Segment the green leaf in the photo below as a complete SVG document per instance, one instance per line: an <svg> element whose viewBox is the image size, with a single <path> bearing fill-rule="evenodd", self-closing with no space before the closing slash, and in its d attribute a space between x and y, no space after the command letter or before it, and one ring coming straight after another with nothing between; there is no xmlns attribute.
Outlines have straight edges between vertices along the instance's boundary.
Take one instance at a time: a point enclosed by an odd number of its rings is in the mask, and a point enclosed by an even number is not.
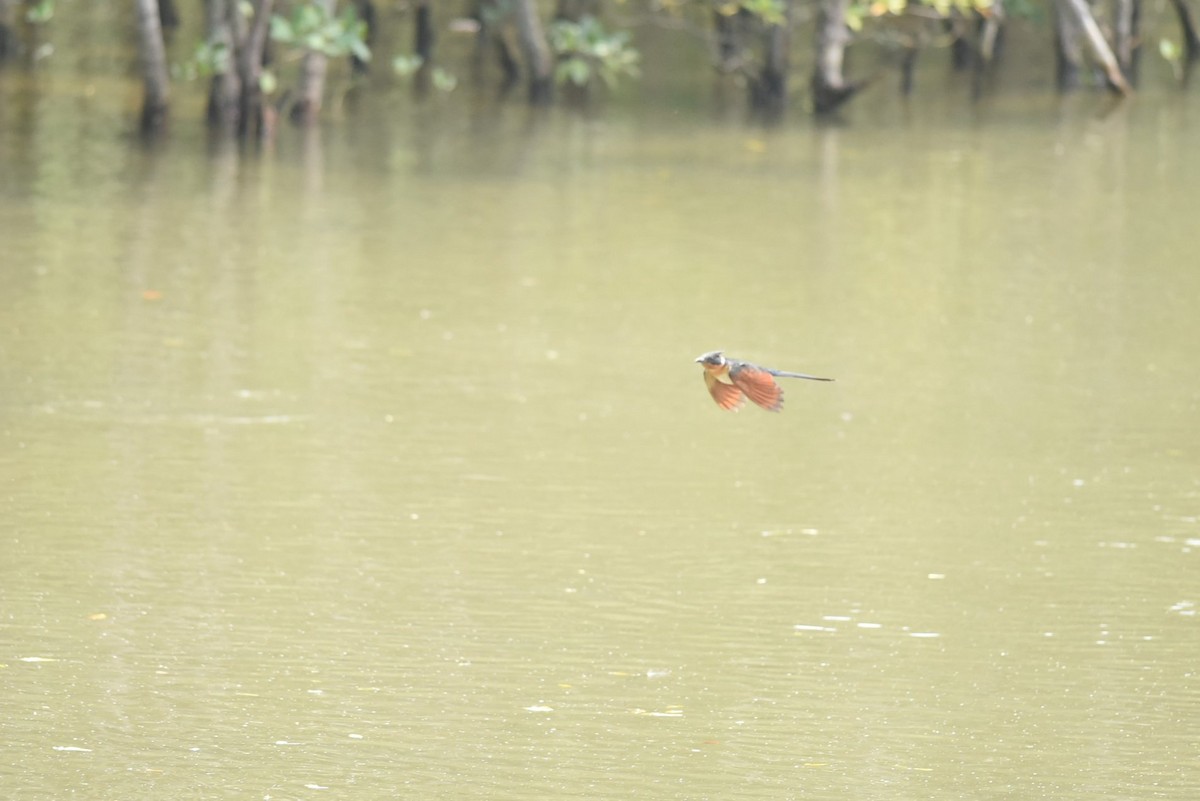
<svg viewBox="0 0 1200 801"><path fill-rule="evenodd" d="M440 91L445 92L453 91L457 85L457 79L454 75L439 67L435 67L432 71L430 76L433 86Z"/></svg>
<svg viewBox="0 0 1200 801"><path fill-rule="evenodd" d="M592 71L590 65L584 60L580 58L571 58L564 62L559 66L559 70L562 76L569 80L577 86L583 86L587 84L591 77Z"/></svg>
<svg viewBox="0 0 1200 801"><path fill-rule="evenodd" d="M270 20L270 26L269 33L272 40L284 43L291 43L295 41L295 31L290 21L283 17L278 15L273 15Z"/></svg>
<svg viewBox="0 0 1200 801"><path fill-rule="evenodd" d="M553 49L560 59L556 71L556 80L561 83L568 81L579 86L585 85L597 76L611 87L622 76L635 76L639 75L637 65L640 55L630 44L629 33L622 31L608 32L598 20L586 15L577 22L559 21L550 26L549 36Z"/></svg>
<svg viewBox="0 0 1200 801"><path fill-rule="evenodd" d="M50 21L54 15L54 0L38 0L40 1L30 5L25 15L26 21L34 25L44 24Z"/></svg>
<svg viewBox="0 0 1200 801"><path fill-rule="evenodd" d="M423 63L423 59L418 55L407 55L404 54L394 57L392 64L393 73L401 77L409 77L418 71Z"/></svg>
<svg viewBox="0 0 1200 801"><path fill-rule="evenodd" d="M350 52L358 59L363 62L369 62L371 58L371 52L368 46L360 39L353 39L348 43Z"/></svg>

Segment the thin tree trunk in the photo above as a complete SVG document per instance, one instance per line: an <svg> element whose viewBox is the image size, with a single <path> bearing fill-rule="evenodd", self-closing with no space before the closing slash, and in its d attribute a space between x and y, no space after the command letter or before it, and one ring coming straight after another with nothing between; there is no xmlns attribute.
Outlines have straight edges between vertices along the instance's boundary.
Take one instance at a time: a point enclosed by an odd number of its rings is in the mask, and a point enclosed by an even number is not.
<svg viewBox="0 0 1200 801"><path fill-rule="evenodd" d="M210 125L225 128L228 132L233 130L238 116L241 91L241 85L234 55L237 51L238 33L230 26L235 22L241 22L241 14L230 14L230 4L235 4L235 0L206 0L205 6L208 43L213 47L222 49L231 56L224 69L214 74L210 85L206 116Z"/></svg>
<svg viewBox="0 0 1200 801"><path fill-rule="evenodd" d="M472 82L477 86L483 84L485 72L485 60L493 48L502 76L501 86L503 91L509 89L519 78L519 61L516 55L516 49L510 41L509 26L493 25L491 21L495 17L496 0L474 0L471 15L478 25L471 60Z"/></svg>
<svg viewBox="0 0 1200 801"><path fill-rule="evenodd" d="M1173 6L1179 19L1184 41L1184 56L1186 65L1190 67L1196 60L1200 59L1200 34L1198 34L1194 16L1186 0L1171 0Z"/></svg>
<svg viewBox="0 0 1200 801"><path fill-rule="evenodd" d="M17 53L19 44L14 23L16 15L17 4L16 0L0 0L0 62L12 57Z"/></svg>
<svg viewBox="0 0 1200 801"><path fill-rule="evenodd" d="M845 52L851 37L846 22L849 0L820 0L816 26L816 59L812 83L814 109L817 114L826 114L835 111L857 91L861 84L848 84L843 75Z"/></svg>
<svg viewBox="0 0 1200 801"><path fill-rule="evenodd" d="M496 50L496 57L502 73L501 90L505 92L516 84L520 76L520 63L517 55L519 48L512 40L512 30L506 25L496 32L494 42Z"/></svg>
<svg viewBox="0 0 1200 801"><path fill-rule="evenodd" d="M953 37L950 48L952 69L957 72L964 70L974 64L976 60L976 54L969 35L975 12L969 12L969 16L964 19L962 11L952 6L949 17L943 22L944 29Z"/></svg>
<svg viewBox="0 0 1200 801"><path fill-rule="evenodd" d="M238 120L238 131L243 136L257 135L261 137L264 133L264 107L261 85L262 69L268 24L272 9L272 0L253 0L253 11L249 27L237 48L237 61L236 66L241 87ZM230 13L235 15L240 13L235 2L230 2Z"/></svg>
<svg viewBox="0 0 1200 801"><path fill-rule="evenodd" d="M312 125L318 119L322 105L329 58L325 53L309 49L302 57L297 101L291 110L291 120L302 125ZM312 0L331 18L334 12L334 0Z"/></svg>
<svg viewBox="0 0 1200 801"><path fill-rule="evenodd" d="M435 39L431 8L428 0L417 0L415 11L415 29L414 52L426 65L431 61Z"/></svg>
<svg viewBox="0 0 1200 801"><path fill-rule="evenodd" d="M737 24L737 12L731 13L725 13L720 9L713 9L713 20L716 43L716 58L718 71L722 73L732 72L740 67L741 61L741 48L738 35Z"/></svg>
<svg viewBox="0 0 1200 801"><path fill-rule="evenodd" d="M1067 92L1079 88L1084 62L1083 34L1081 26L1076 16L1069 13L1065 5L1057 1L1054 6L1054 24L1056 68L1056 81L1060 92Z"/></svg>
<svg viewBox="0 0 1200 801"><path fill-rule="evenodd" d="M419 0L415 3L414 24L414 53L420 60L420 65L414 76L413 87L416 96L423 97L427 95L431 87L432 60L434 44L434 33L430 6L428 0Z"/></svg>
<svg viewBox="0 0 1200 801"><path fill-rule="evenodd" d="M1116 57L1104 36L1086 0L1058 0L1057 4L1062 9L1064 18L1071 20L1077 25L1082 38L1094 58L1104 72L1109 89L1115 93L1127 95L1133 93L1123 73Z"/></svg>
<svg viewBox="0 0 1200 801"><path fill-rule="evenodd" d="M355 0L355 6L359 20L364 23L365 27L364 41L368 48L374 48L376 37L378 20L376 7L373 0ZM363 75L369 72L369 62L362 60L357 55L351 54L351 70L356 75Z"/></svg>
<svg viewBox="0 0 1200 801"><path fill-rule="evenodd" d="M763 68L756 82L754 92L754 106L760 110L772 115L780 114L786 104L789 63L790 29L790 0L783 0L782 14L784 18L782 23L769 25L766 36Z"/></svg>
<svg viewBox="0 0 1200 801"><path fill-rule="evenodd" d="M1114 51L1121 70L1131 83L1136 82L1138 57L1140 52L1140 0L1114 0Z"/></svg>
<svg viewBox="0 0 1200 801"><path fill-rule="evenodd" d="M163 29L173 31L178 28L181 22L181 18L175 0L159 0L160 23Z"/></svg>
<svg viewBox="0 0 1200 801"><path fill-rule="evenodd" d="M532 104L541 105L549 103L553 95L553 56L540 18L534 0L513 0L513 10L518 34L525 57L526 65L529 71L530 91L529 97Z"/></svg>
<svg viewBox="0 0 1200 801"><path fill-rule="evenodd" d="M979 32L979 58L981 68L991 64L996 57L1003 31L1003 26L1006 19L1004 0L993 0L988 16L982 20Z"/></svg>
<svg viewBox="0 0 1200 801"><path fill-rule="evenodd" d="M136 0L145 92L141 118L141 130L149 133L159 131L165 124L169 103L169 77L158 4L158 0Z"/></svg>
<svg viewBox="0 0 1200 801"><path fill-rule="evenodd" d="M993 0L987 17L983 17L975 12L978 19L976 52L971 79L971 92L974 99L981 98L985 88L985 80L988 76L991 68L997 57L1004 37L1004 25L1006 18L1004 0Z"/></svg>

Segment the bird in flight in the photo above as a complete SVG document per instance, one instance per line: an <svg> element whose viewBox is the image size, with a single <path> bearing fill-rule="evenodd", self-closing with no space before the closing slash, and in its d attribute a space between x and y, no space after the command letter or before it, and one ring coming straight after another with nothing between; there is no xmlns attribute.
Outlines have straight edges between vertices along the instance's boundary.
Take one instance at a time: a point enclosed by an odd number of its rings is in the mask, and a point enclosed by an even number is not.
<svg viewBox="0 0 1200 801"><path fill-rule="evenodd" d="M833 379L773 369L738 360L726 358L722 351L713 351L702 355L694 360L703 366L705 382L712 397L721 408L728 410L739 410L747 397L757 405L769 411L781 411L783 390L774 378L785 377L821 381L832 381Z"/></svg>

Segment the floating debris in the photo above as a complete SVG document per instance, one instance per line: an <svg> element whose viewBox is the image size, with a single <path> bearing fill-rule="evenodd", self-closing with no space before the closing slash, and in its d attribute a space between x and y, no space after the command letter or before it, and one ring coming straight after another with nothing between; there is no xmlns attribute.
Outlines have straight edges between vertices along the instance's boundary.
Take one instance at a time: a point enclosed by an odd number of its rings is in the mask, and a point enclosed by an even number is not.
<svg viewBox="0 0 1200 801"><path fill-rule="evenodd" d="M1194 616L1196 613L1195 602L1184 600L1176 603L1171 606L1168 611L1174 613L1185 616Z"/></svg>
<svg viewBox="0 0 1200 801"><path fill-rule="evenodd" d="M662 711L650 711L639 708L633 709L633 714L652 717L673 718L682 718L684 714L681 707L668 707Z"/></svg>
<svg viewBox="0 0 1200 801"><path fill-rule="evenodd" d="M540 713L548 713L555 711L552 707L544 705L532 705L524 708L525 711Z"/></svg>

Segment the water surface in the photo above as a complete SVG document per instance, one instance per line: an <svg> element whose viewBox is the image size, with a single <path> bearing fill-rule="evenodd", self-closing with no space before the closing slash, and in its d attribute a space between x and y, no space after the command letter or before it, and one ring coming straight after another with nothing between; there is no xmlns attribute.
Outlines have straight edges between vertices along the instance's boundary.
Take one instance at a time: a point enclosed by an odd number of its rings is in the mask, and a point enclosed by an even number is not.
<svg viewBox="0 0 1200 801"><path fill-rule="evenodd" d="M73 112L47 99L3 135L0 456L0 685L7 700L0 779L12 798L748 798L1193 799L1200 792L1198 640L1197 274L1190 203L1199 177L1187 101L1134 103L1101 117L1097 101L1041 98L948 115L934 102L909 118L820 128L799 117L775 130L671 109L531 116L517 104L484 112L449 103L362 110L362 125L330 125L309 141L290 131L261 158L203 144L185 129L151 152L122 136L120 119ZM788 383L785 412L722 413L707 396L693 357L715 347L777 367L833 375L835 384Z"/></svg>

